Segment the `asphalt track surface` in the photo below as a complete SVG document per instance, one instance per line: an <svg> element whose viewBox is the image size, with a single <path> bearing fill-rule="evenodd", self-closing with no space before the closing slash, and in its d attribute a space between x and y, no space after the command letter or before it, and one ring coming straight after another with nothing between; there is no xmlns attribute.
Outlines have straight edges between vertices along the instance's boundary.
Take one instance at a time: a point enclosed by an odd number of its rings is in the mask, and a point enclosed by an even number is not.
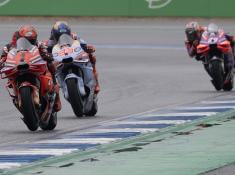
<svg viewBox="0 0 235 175"><path fill-rule="evenodd" d="M75 117L69 104L61 97L63 105L63 109L58 115L58 124L55 130L50 132L46 132L39 130L36 132L29 132L26 127L20 119L21 115L12 104L5 87L6 80L0 80L0 146L12 145L17 143L28 142L49 138L53 138L63 133L79 130L92 127L101 122L147 111L173 107L178 105L187 104L210 98L229 94L234 95L234 92L216 92L212 86L209 77L205 72L200 62L188 58L184 45L184 27L186 22L192 19L155 19L151 18L147 19L93 19L82 18L80 19L73 18L67 19L71 24L73 31L79 32L80 36L88 42L94 44L97 48L97 65L99 73L101 87L101 91L99 95L99 111L96 117L84 117L79 119ZM0 28L1 46L8 42L13 32L22 24L31 24L37 26L39 33L39 39L46 39L49 35L51 25L57 20L52 18L48 19L37 18L37 19L22 18L16 19L12 18L8 19L4 18L0 24ZM235 25L229 20L218 20L218 24L222 26L227 30L235 33ZM203 20L199 19L203 24L207 25L211 20L207 19Z"/></svg>

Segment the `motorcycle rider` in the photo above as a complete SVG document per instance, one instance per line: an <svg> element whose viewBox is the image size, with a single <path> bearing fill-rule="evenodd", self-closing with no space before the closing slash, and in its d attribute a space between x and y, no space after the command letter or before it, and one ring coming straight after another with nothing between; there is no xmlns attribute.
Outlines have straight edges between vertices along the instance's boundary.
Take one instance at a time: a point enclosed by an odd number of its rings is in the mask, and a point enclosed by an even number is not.
<svg viewBox="0 0 235 175"><path fill-rule="evenodd" d="M96 67L96 56L94 55L95 49L96 48L92 45L88 44L76 34L71 32L71 28L70 27L66 21L57 21L53 26L51 30L51 34L48 41L47 40L46 44L48 48L48 52L51 53L53 48L57 43L59 39L59 37L63 34L67 34L71 36L74 40L79 40L81 46L84 51L88 53L91 64L92 62L93 72L94 76L96 80L95 93L97 95L100 90L100 88L98 79L98 75Z"/></svg>
<svg viewBox="0 0 235 175"><path fill-rule="evenodd" d="M53 60L53 59L50 55L47 50L47 48L43 43L39 43L37 39L38 34L36 29L32 26L24 25L20 27L19 30L15 31L12 37L12 38L11 42L5 45L2 51L0 62L0 65L1 69L4 65L3 63L6 61L8 52L13 48L17 47L16 46L17 40L18 39L21 37L23 37L27 39L32 45L36 45L38 48L41 56L47 63L48 69L52 76L54 85L54 91L56 92L56 96L54 106L55 113L61 110L61 103L59 95L59 86L56 82L55 73L55 67L52 62Z"/></svg>
<svg viewBox="0 0 235 175"><path fill-rule="evenodd" d="M185 45L189 56L191 57L195 57L196 60L201 61L202 61L205 69L210 76L209 67L209 65L208 64L204 62L204 56L200 54L197 53L197 46L199 45L202 35L204 32L213 33L219 33L224 32L223 30L218 28L218 26L212 23L207 27L200 26L198 23L199 22L192 21L194 22L189 22L186 26L185 30L186 38ZM227 76L232 71L234 66L235 66L234 62L235 58L234 50L235 45L235 41L233 36L226 33L225 35L226 39L230 42L231 48L231 52L230 52L227 54L225 54L224 62L225 66L225 71ZM225 85L228 82L226 77L226 79L224 82Z"/></svg>
<svg viewBox="0 0 235 175"><path fill-rule="evenodd" d="M200 41L202 34L206 29L205 27L199 25L197 22L193 21L194 22L190 22L187 24L186 25L185 31L186 37L185 45L189 56L191 57L195 57L196 60L201 60L201 59L200 55L197 54L196 49Z"/></svg>

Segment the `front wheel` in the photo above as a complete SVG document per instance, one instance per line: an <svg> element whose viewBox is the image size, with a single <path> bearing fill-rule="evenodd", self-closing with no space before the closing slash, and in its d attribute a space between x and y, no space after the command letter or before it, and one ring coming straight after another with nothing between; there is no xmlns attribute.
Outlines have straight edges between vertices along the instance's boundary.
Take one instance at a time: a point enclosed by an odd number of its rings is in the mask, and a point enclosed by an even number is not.
<svg viewBox="0 0 235 175"><path fill-rule="evenodd" d="M69 78L71 79L67 79L66 82L69 98L69 101L76 116L78 117L82 117L83 115L83 102L82 98L78 89L77 82L78 81L74 78Z"/></svg>
<svg viewBox="0 0 235 175"><path fill-rule="evenodd" d="M32 89L30 88L32 87L21 87L19 91L20 91L21 101L21 110L24 117L23 120L30 131L36 131L38 128L39 124L38 113L36 111L35 105L33 101Z"/></svg>
<svg viewBox="0 0 235 175"><path fill-rule="evenodd" d="M223 82L224 80L223 75L224 73L223 68L221 62L222 61L216 60L214 61L213 61L209 64L211 64L210 67L210 72L213 79L212 82L214 86L217 91L221 90L223 87Z"/></svg>

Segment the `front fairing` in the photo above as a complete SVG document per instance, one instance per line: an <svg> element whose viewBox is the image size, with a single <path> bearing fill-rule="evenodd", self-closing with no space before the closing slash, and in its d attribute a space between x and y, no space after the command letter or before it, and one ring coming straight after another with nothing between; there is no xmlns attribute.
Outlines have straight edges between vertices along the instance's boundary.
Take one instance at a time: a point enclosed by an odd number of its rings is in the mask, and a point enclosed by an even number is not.
<svg viewBox="0 0 235 175"><path fill-rule="evenodd" d="M224 32L217 33L213 33L211 34L207 32L204 32L201 38L201 40L198 46L197 47L197 54L199 54L203 55L209 59L213 57L216 57L223 58L224 54L226 54L231 51L231 47L230 43L226 38Z"/></svg>
<svg viewBox="0 0 235 175"><path fill-rule="evenodd" d="M20 51L15 48L11 50L10 51L7 56L7 60L5 62L1 71L2 78L4 78L9 77L7 78L13 77L26 73L31 73L37 75L39 75L45 73L47 69L47 64L42 58L39 53L38 47L34 46L29 51L25 50ZM21 67L25 66L25 69L19 69L20 65Z"/></svg>
<svg viewBox="0 0 235 175"><path fill-rule="evenodd" d="M89 59L88 55L82 48L79 41L77 40L72 40L70 36L66 35L62 35L57 45L54 46L52 52L55 63L57 66L56 74L59 79L64 79L66 75L72 72L78 76L80 76L84 79L84 83L86 84L93 79L93 73L92 75L93 69ZM80 75L79 70L81 70L82 74L83 75Z"/></svg>

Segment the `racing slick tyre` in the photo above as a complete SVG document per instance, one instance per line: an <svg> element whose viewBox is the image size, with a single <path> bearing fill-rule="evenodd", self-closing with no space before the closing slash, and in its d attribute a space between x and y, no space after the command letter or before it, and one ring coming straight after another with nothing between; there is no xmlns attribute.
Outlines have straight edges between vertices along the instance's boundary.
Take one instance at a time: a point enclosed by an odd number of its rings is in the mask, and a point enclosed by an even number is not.
<svg viewBox="0 0 235 175"><path fill-rule="evenodd" d="M231 91L233 88L234 84L234 80L233 79L228 82L229 83L224 84L223 88L224 90L225 91Z"/></svg>
<svg viewBox="0 0 235 175"><path fill-rule="evenodd" d="M221 90L223 87L223 82L224 80L223 75L223 71L224 73L222 65L220 61L214 61L212 62L211 63L211 67L210 69L212 78L213 78L212 82L214 86L217 91Z"/></svg>
<svg viewBox="0 0 235 175"><path fill-rule="evenodd" d="M82 117L83 115L83 101L77 86L77 80L74 78L69 78L71 79L67 79L66 82L69 98L69 101L72 107L73 111L77 117Z"/></svg>
<svg viewBox="0 0 235 175"><path fill-rule="evenodd" d="M19 91L20 91L21 101L21 110L24 117L23 120L30 131L36 131L38 129L39 123L38 114L37 114L35 106L33 101L32 94L32 89L29 87L21 87Z"/></svg>
<svg viewBox="0 0 235 175"><path fill-rule="evenodd" d="M47 125L42 125L44 124L40 125L41 129L46 130L52 130L56 127L57 123L57 112L52 112L51 116L50 117L49 121Z"/></svg>
<svg viewBox="0 0 235 175"><path fill-rule="evenodd" d="M233 88L233 83L231 82L228 83L223 86L224 91L231 91Z"/></svg>
<svg viewBox="0 0 235 175"><path fill-rule="evenodd" d="M96 114L98 110L98 106L96 101L94 101L92 105L92 107L90 111L85 114L88 116L95 116L95 114Z"/></svg>

